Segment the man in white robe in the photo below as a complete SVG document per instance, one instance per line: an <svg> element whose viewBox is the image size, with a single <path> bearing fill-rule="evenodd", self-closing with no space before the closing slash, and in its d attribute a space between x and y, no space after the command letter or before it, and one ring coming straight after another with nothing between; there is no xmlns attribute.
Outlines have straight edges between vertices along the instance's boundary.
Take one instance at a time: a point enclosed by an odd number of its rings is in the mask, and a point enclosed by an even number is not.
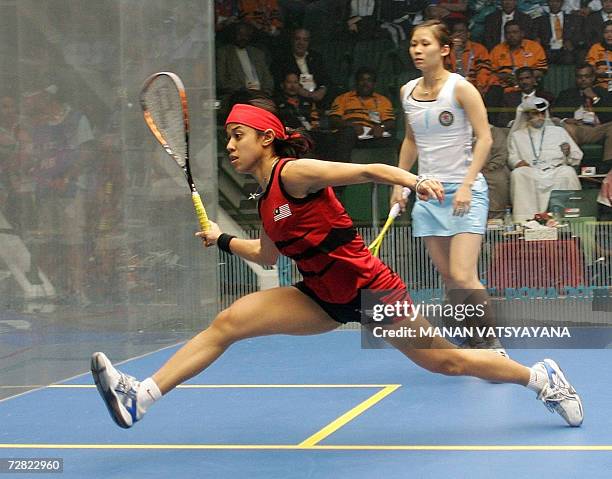
<svg viewBox="0 0 612 479"><path fill-rule="evenodd" d="M535 214L547 211L551 190L580 190L581 185L573 166L580 163L583 153L564 128L556 126L550 121L548 110L549 104L547 100L537 97L529 97L518 106L516 117L508 138L508 162L511 169L511 193L514 221L519 223L533 218Z"/></svg>

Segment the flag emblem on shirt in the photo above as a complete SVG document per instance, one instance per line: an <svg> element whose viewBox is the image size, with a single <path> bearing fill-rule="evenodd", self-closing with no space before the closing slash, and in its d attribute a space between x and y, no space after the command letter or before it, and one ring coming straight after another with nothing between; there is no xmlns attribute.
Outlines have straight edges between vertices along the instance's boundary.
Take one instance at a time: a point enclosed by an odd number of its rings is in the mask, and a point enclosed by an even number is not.
<svg viewBox="0 0 612 479"><path fill-rule="evenodd" d="M439 117L439 121L441 125L445 126L449 126L453 123L454 119L454 115L449 111L444 111L440 113Z"/></svg>
<svg viewBox="0 0 612 479"><path fill-rule="evenodd" d="M273 218L275 222L279 221L292 215L292 213L290 209L288 204L284 204L274 209L273 215L274 214Z"/></svg>

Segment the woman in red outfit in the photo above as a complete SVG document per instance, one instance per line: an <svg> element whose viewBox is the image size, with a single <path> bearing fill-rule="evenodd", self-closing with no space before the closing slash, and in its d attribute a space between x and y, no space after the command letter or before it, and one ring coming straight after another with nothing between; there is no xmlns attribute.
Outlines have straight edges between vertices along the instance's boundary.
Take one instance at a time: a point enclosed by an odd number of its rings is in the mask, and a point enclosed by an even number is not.
<svg viewBox="0 0 612 479"><path fill-rule="evenodd" d="M267 109L252 105L236 104L226 121L227 149L232 166L239 172L250 174L260 183L263 194L258 202L264 232L257 240L238 239L222 232L212 221L210 231L197 233L207 247L217 245L220 249L256 263L274 265L280 252L295 260L304 280L294 286L274 288L250 294L238 300L216 317L209 327L190 340L152 376L141 382L116 370L103 352L92 355L92 372L99 391L116 423L125 429L140 420L150 405L173 388L204 370L225 352L230 345L244 339L274 334L311 335L332 331L346 321L361 321L360 293L364 290L385 291L382 302L393 303L398 299L409 301L405 286L401 279L377 258L372 256L352 226L352 221L334 195L332 187L370 182L405 186L415 190L421 198L444 198L443 186L436 180L422 180L402 169L382 164L350 164L295 158L309 144L304 138L288 136L281 121ZM557 389L552 391L543 362L530 369L491 351L458 349L442 338L418 338L414 341L391 337L386 340L417 364L430 371L450 375L469 375L493 381L521 384L537 391L550 390L559 398ZM413 318L401 316L386 324L365 321L367 327L380 326L386 331L402 328L418 329L429 324L420 316ZM573 390L567 382L563 415L568 423L578 426L582 419L582 407L579 401L567 399ZM262 100L253 100L262 106L267 104Z"/></svg>

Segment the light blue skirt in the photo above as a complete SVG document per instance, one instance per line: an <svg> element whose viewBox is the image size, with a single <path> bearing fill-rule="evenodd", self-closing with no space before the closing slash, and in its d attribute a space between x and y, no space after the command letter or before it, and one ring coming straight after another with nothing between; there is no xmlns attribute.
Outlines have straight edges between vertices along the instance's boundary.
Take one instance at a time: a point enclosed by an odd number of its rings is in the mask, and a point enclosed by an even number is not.
<svg viewBox="0 0 612 479"><path fill-rule="evenodd" d="M412 222L413 236L417 237L438 236L453 236L459 233L468 233L485 234L487 221L489 203L488 194L488 186L485 179L482 175L474 183L472 190L472 200L469 212L462 216L453 216L453 200L460 183L443 183L445 194L445 200L441 204L436 198L425 201L417 200L412 211Z"/></svg>

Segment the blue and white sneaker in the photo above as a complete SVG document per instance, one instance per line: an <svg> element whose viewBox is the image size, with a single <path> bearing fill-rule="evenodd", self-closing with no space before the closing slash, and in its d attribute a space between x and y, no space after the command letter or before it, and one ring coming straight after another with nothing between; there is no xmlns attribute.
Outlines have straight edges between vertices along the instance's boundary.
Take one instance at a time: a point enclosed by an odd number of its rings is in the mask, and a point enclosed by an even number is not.
<svg viewBox="0 0 612 479"><path fill-rule="evenodd" d="M129 428L142 417L143 413L139 411L137 404L137 393L140 383L133 377L122 373L114 368L110 361L103 352L95 352L91 358L91 370L93 378L99 393L104 401L111 416L117 425L123 428Z"/></svg>
<svg viewBox="0 0 612 479"><path fill-rule="evenodd" d="M548 382L537 396L551 412L557 412L570 426L577 427L581 425L584 417L583 406L580 397L566 378L563 372L556 362L550 359L546 359L535 364L532 368L537 368L547 375Z"/></svg>

